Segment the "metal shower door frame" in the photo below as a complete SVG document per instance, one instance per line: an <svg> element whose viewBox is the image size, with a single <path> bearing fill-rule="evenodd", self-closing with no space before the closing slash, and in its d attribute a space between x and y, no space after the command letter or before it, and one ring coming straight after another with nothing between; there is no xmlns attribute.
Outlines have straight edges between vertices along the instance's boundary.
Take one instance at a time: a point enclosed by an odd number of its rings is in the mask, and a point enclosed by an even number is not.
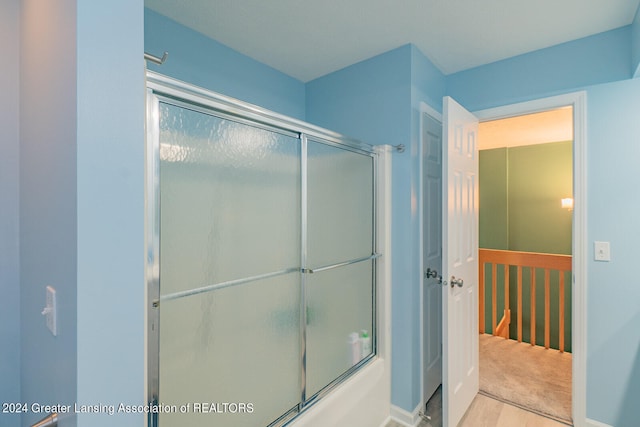
<svg viewBox="0 0 640 427"><path fill-rule="evenodd" d="M300 140L301 206L301 250L300 259L301 267L285 273L300 271L300 291L301 316L300 323L301 355L300 367L301 371L300 403L270 425L284 425L325 396L336 386L352 375L377 355L376 260L382 255L378 253L377 231L378 153L372 146L325 129L262 108L257 106L173 79L151 71L147 71L146 120L146 150L145 194L146 198L145 233L146 329L146 399L149 410L146 424L150 427L158 427L158 416L154 411L161 403L159 399L159 307L161 303L160 288L160 144L160 102L183 107L288 135L294 135ZM325 266L310 268L307 264L307 149L308 139L371 157L373 163L372 252L369 256ZM365 261L372 261L372 354L336 378L313 396L306 396L306 276L313 273ZM219 284L192 291L188 294L208 291L219 288ZM227 286L233 286L256 278L248 278L221 284Z"/></svg>

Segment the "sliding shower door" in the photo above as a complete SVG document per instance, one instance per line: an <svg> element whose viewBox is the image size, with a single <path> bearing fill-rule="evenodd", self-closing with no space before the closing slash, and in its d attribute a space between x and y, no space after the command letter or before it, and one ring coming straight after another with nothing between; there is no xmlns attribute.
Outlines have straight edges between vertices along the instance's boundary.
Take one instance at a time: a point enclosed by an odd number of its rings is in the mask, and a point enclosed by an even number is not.
<svg viewBox="0 0 640 427"><path fill-rule="evenodd" d="M149 402L160 410L148 417L153 427L220 425L233 427L282 425L375 355L375 163L372 151L309 135L289 123L279 124L240 115L237 108L218 108L152 91L149 96L148 134L150 229L148 282L149 286Z"/></svg>
<svg viewBox="0 0 640 427"><path fill-rule="evenodd" d="M300 147L296 138L192 110L160 103L160 288L159 391L162 404L193 405L186 413L160 414L161 426L200 426L205 425L252 426L267 425L297 405L300 399L300 289L299 285L300 247ZM210 413L212 403L229 404L215 409ZM207 409L192 407L199 402L207 404Z"/></svg>
<svg viewBox="0 0 640 427"><path fill-rule="evenodd" d="M308 144L307 169L307 265L312 273L306 275L307 325L307 397L311 397L370 354L370 350L362 345L362 335L372 336L373 332L373 281L374 267L373 210L374 198L373 175L373 157L309 140ZM359 338L355 350L349 347L349 337L356 333Z"/></svg>

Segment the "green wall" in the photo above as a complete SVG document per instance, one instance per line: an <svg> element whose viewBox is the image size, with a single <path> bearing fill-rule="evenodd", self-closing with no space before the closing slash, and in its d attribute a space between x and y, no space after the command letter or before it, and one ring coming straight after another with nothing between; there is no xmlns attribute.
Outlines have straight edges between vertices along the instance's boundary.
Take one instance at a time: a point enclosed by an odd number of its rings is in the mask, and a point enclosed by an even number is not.
<svg viewBox="0 0 640 427"><path fill-rule="evenodd" d="M508 149L509 250L562 254L571 254L572 238L571 234L572 212L560 207L560 199L572 196L572 141L518 147Z"/></svg>
<svg viewBox="0 0 640 427"><path fill-rule="evenodd" d="M485 248L560 254L571 254L572 240L572 212L561 208L560 199L572 196L572 141L559 142L510 148L500 148L480 151L480 247ZM536 273L536 344L544 344L544 271L539 269ZM551 333L551 347L558 347L558 276L551 273L551 307L550 311ZM523 340L530 343L530 296L529 269L524 269L523 274ZM565 350L571 351L571 299L570 274L565 276ZM516 269L512 268L510 275L510 305L512 316L510 331L511 338L517 338L517 314ZM491 290L488 286L485 290L486 310L486 331L491 332ZM497 297L498 315L500 319L504 303L504 292L499 288ZM498 284L503 279L503 270L498 268ZM487 271L486 282L491 283L490 272Z"/></svg>
<svg viewBox="0 0 640 427"><path fill-rule="evenodd" d="M509 249L509 222L507 169L508 163L506 147L488 150L481 150L479 160L480 172L479 176L480 200L479 223L479 240L481 248L498 249Z"/></svg>

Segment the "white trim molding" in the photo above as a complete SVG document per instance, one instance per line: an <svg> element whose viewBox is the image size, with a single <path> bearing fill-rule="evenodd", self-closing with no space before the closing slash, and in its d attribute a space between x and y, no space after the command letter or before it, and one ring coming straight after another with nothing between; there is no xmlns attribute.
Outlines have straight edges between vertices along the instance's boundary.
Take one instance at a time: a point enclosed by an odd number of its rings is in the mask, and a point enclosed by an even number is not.
<svg viewBox="0 0 640 427"><path fill-rule="evenodd" d="M401 424L406 427L417 427L421 420L420 411L423 405L419 404L411 413L395 405L391 405L391 418L397 423Z"/></svg>
<svg viewBox="0 0 640 427"><path fill-rule="evenodd" d="M586 264L588 251L587 246L587 96L585 90L572 93L473 112L482 121L493 120L538 112L566 106L572 106L574 126L573 157L574 194L573 231L572 333L572 382L572 409L575 427L609 427L586 418L586 396L587 376L586 372L587 308L587 290L588 282Z"/></svg>
<svg viewBox="0 0 640 427"><path fill-rule="evenodd" d="M426 113L438 121L442 123L443 119L443 115L435 109L429 105L424 102L420 102L420 113Z"/></svg>
<svg viewBox="0 0 640 427"><path fill-rule="evenodd" d="M590 419L586 419L586 427L613 427L613 426L597 421Z"/></svg>

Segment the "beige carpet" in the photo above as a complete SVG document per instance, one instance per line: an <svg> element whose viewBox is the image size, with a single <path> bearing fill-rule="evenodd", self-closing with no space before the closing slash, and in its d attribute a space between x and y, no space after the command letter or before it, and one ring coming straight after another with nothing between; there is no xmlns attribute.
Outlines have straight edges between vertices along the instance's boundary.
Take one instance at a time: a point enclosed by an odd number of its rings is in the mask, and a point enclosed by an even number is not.
<svg viewBox="0 0 640 427"><path fill-rule="evenodd" d="M571 354L545 348L489 335L480 335L479 353L480 363L480 389L481 393L568 424L572 424L571 411Z"/></svg>

